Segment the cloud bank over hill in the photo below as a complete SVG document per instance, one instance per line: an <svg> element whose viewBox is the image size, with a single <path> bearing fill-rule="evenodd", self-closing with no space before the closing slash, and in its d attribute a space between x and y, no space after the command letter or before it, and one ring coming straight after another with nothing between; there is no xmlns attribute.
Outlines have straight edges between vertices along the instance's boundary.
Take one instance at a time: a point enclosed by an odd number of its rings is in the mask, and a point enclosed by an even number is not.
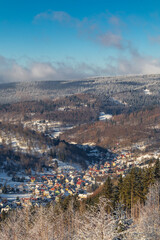
<svg viewBox="0 0 160 240"><path fill-rule="evenodd" d="M65 80L80 79L93 76L110 76L132 74L160 74L160 60L152 57L153 56L143 56L135 50L131 50L129 59L123 56L115 57L109 57L106 61L105 65L102 67L98 66L98 64L92 65L85 62L76 62L76 60L60 62L47 62L31 61L25 66L19 63L14 59L10 59L0 56L0 83L5 82L37 81L48 80Z"/></svg>
<svg viewBox="0 0 160 240"><path fill-rule="evenodd" d="M67 63L59 62L54 63L46 62L31 61L27 66L23 66L13 59L8 59L4 57L0 56L0 82L11 82L28 81L55 80L62 80L73 79L82 78L86 76L86 68L88 72L90 67L82 63L81 64L77 64L77 66L68 65ZM93 69L89 70L92 71Z"/></svg>
<svg viewBox="0 0 160 240"><path fill-rule="evenodd" d="M26 42L24 38L22 44L23 47L19 53L17 59L11 58L7 58L4 53L0 52L0 83L5 82L43 81L48 80L72 80L96 76L111 76L133 74L160 74L160 58L156 55L154 51L148 51L149 48L152 49L153 45L159 44L160 40L159 35L153 34L144 35L144 39L139 36L138 43L134 38L143 31L146 25L148 29L148 19L139 18L138 16L128 15L124 15L118 11L112 13L108 10L94 14L83 15L76 15L75 12L65 10L57 11L51 9L49 10L40 11L30 18L29 33L27 33L27 39L29 38L31 42ZM143 43L140 43L140 39L145 41L149 44L146 48L142 48ZM155 16L151 16L149 27L153 27L151 23ZM36 46L32 38L39 39ZM21 36L17 37L16 41L22 41ZM22 59L21 54L31 59ZM9 56L14 56L17 54L10 52ZM39 56L47 56L48 61ZM134 30L133 37L129 30ZM31 56L28 49L32 49ZM27 53L24 51L27 46ZM52 60L54 59L61 59L59 60Z"/></svg>

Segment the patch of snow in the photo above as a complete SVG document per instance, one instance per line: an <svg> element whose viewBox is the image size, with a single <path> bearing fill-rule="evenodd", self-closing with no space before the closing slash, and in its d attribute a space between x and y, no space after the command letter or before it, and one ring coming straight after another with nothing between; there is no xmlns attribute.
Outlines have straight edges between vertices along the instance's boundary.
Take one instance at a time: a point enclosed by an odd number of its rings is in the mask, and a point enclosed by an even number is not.
<svg viewBox="0 0 160 240"><path fill-rule="evenodd" d="M143 145L144 146L139 146L139 150L144 151L145 150L147 146Z"/></svg>
<svg viewBox="0 0 160 240"><path fill-rule="evenodd" d="M112 118L112 115L110 114L105 114L104 112L100 112L99 120L101 121L108 120Z"/></svg>
<svg viewBox="0 0 160 240"><path fill-rule="evenodd" d="M30 198L31 196L31 194L0 194L1 199L2 198L5 198L11 201L16 200L17 197L22 198Z"/></svg>
<svg viewBox="0 0 160 240"><path fill-rule="evenodd" d="M60 134L64 133L64 132L73 128L75 127L73 126L63 126L65 127L61 126L63 127L57 127L53 129L53 133L50 135L54 138L56 138L60 136Z"/></svg>
<svg viewBox="0 0 160 240"><path fill-rule="evenodd" d="M160 124L158 124L156 125L150 128L155 129L160 129Z"/></svg>
<svg viewBox="0 0 160 240"><path fill-rule="evenodd" d="M82 168L81 165L77 163L73 163L72 165L76 170L80 172L81 170L82 172Z"/></svg>
<svg viewBox="0 0 160 240"><path fill-rule="evenodd" d="M146 158L150 159L152 157L148 154L144 155L143 155L137 158L137 161L142 161L144 159L148 159Z"/></svg>
<svg viewBox="0 0 160 240"><path fill-rule="evenodd" d="M74 142L70 142L70 144L76 145L78 143Z"/></svg>
<svg viewBox="0 0 160 240"><path fill-rule="evenodd" d="M63 170L67 171L74 170L82 171L82 169L80 165L81 164L76 163L72 163L72 164L65 162L63 162L59 160L56 158L52 159L54 164L55 161L59 162L58 163L58 170Z"/></svg>
<svg viewBox="0 0 160 240"><path fill-rule="evenodd" d="M144 92L146 95L152 95L151 91L149 89L145 89Z"/></svg>
<svg viewBox="0 0 160 240"><path fill-rule="evenodd" d="M59 107L58 110L60 111L64 111L65 109L65 107Z"/></svg>
<svg viewBox="0 0 160 240"><path fill-rule="evenodd" d="M95 146L95 143L93 142L87 142L89 143L84 143L81 145L86 146Z"/></svg>
<svg viewBox="0 0 160 240"><path fill-rule="evenodd" d="M112 98L112 99L114 103L119 105L120 104L127 105L125 101L124 103L122 100L116 98Z"/></svg>
<svg viewBox="0 0 160 240"><path fill-rule="evenodd" d="M55 131L55 132L51 134L53 138L56 138L60 136L61 133L62 135L62 132L60 131Z"/></svg>
<svg viewBox="0 0 160 240"><path fill-rule="evenodd" d="M137 157L137 161L141 161L145 159L149 159L153 158L158 159L160 157L160 153L156 151L157 152L155 152L148 154L143 155L139 157Z"/></svg>
<svg viewBox="0 0 160 240"><path fill-rule="evenodd" d="M8 176L6 172L0 172L0 182L3 181L9 181L13 178L9 176Z"/></svg>

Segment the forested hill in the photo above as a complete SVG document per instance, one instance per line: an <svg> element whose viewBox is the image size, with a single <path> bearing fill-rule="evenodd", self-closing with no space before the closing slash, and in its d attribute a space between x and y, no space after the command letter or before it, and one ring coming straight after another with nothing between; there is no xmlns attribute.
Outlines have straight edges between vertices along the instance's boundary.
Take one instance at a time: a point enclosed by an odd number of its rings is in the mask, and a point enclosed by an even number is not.
<svg viewBox="0 0 160 240"><path fill-rule="evenodd" d="M117 145L117 143L123 146L130 146L135 143L142 141L147 141L153 144L157 145L157 149L159 145L160 121L160 107L155 108L142 111L135 112L128 114L123 114L114 116L110 121L98 121L93 123L89 123L81 126L77 126L77 127L68 131L66 135L65 132L60 138L69 141L73 141L81 144L85 141L86 142L93 142L97 145L104 147L113 147Z"/></svg>
<svg viewBox="0 0 160 240"><path fill-rule="evenodd" d="M113 99L114 101L123 103L129 106L133 106L138 108L143 106L159 104L160 102L160 75L137 75L133 76L128 76L106 77L97 77L89 79L84 79L72 81L52 81L32 82L14 83L0 84L0 102L3 103L20 102L24 101L52 99L62 97L69 95L81 93L94 93L97 95L103 95Z"/></svg>

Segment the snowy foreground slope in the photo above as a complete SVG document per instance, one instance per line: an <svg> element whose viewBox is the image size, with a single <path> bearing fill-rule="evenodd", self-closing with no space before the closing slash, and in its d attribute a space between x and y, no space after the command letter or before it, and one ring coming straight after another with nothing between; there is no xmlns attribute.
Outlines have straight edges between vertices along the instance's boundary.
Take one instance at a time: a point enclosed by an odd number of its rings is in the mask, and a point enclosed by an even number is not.
<svg viewBox="0 0 160 240"><path fill-rule="evenodd" d="M131 218L127 216L120 206L114 213L114 215L106 212L106 209L109 203L103 198L101 198L98 204L86 211L78 212L74 210L73 206L72 204L66 212L62 211L52 206L48 208L37 208L34 213L29 211L29 209L18 210L12 213L6 222L2 223L0 231L0 239L7 240L12 239L27 240L31 239L52 240L62 240L66 239L77 240L156 240L160 239L160 231L159 204L157 196L160 192L160 187L157 182L149 191L147 198L146 205L142 208L140 210L138 219Z"/></svg>

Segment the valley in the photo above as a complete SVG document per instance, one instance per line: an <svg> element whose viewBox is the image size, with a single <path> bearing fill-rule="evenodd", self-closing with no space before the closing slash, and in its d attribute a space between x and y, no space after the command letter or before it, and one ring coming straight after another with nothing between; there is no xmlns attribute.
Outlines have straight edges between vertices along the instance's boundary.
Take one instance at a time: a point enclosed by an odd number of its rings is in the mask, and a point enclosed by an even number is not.
<svg viewBox="0 0 160 240"><path fill-rule="evenodd" d="M104 183L108 176L114 179L121 175L124 176L134 167L142 168L154 166L155 162L160 156L160 138L159 140L160 126L159 92L159 76L141 76L129 77L105 78L97 78L90 80L84 80L76 82L46 82L43 91L41 87L43 83L26 84L26 89L23 84L0 85L0 91L3 91L4 97L10 90L12 98L19 95L13 93L16 89L23 86L23 90L20 90L23 96L28 95L28 90L32 87L31 96L27 99L15 99L14 103L9 102L0 104L0 163L1 179L0 183L1 199L1 212L8 205L8 209L25 205L46 204L52 201L56 201L60 198L71 195L77 195L81 198L86 198L94 193L94 191ZM33 91L43 92L41 99L37 99L36 94L32 96ZM66 92L68 85L71 90L73 86L73 93ZM58 94L58 99L54 93L55 90ZM103 91L106 87L106 93Z"/></svg>

